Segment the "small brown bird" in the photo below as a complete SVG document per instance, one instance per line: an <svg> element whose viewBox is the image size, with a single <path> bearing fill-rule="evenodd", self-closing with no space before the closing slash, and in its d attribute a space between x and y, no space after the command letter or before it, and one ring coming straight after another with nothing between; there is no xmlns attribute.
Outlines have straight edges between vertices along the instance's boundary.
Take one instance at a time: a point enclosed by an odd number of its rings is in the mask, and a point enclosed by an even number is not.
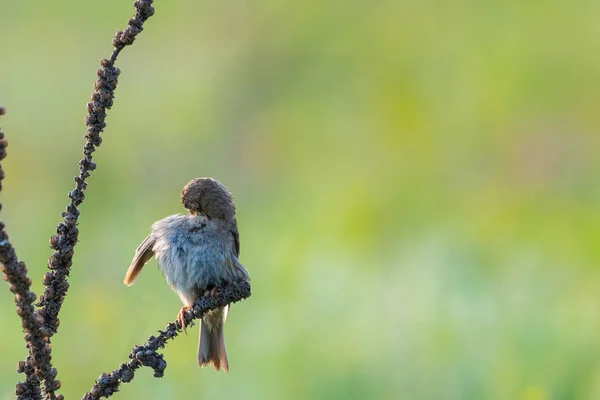
<svg viewBox="0 0 600 400"><path fill-rule="evenodd" d="M172 289L178 294L184 304L177 318L185 329L183 315L199 297L213 293L216 287L225 282L238 278L250 279L247 271L239 261L240 243L235 212L235 207L231 194L225 186L211 178L198 178L189 182L183 189L181 196L181 203L190 213L186 215L176 214L155 222L152 226L152 232L137 249L123 282L129 286L133 284L144 265L154 256ZM198 362L201 367L211 363L218 372L221 368L228 372L229 367L223 332L223 325L227 317L228 306L206 313L201 323L198 351Z"/></svg>

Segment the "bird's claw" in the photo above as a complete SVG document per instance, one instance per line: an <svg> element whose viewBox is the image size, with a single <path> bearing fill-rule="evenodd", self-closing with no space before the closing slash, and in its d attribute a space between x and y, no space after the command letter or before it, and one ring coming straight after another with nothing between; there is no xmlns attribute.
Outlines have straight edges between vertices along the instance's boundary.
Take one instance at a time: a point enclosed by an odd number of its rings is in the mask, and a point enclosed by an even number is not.
<svg viewBox="0 0 600 400"><path fill-rule="evenodd" d="M187 306L183 306L178 314L177 319L177 320L181 326L181 327L186 335L187 333L186 329L187 325L185 321L185 314L189 309L191 307Z"/></svg>

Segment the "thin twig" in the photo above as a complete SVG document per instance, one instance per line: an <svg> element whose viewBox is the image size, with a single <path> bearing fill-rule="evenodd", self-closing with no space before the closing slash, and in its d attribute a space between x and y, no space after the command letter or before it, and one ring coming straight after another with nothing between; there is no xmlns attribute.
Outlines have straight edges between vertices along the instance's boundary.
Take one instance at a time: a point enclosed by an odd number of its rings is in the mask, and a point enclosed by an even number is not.
<svg viewBox="0 0 600 400"><path fill-rule="evenodd" d="M49 358L50 351L40 330L40 323L36 316L33 303L36 299L36 294L30 291L31 281L28 277L25 263L20 262L6 232L4 223L0 220L0 261L3 265L0 269L4 274L4 280L8 281L10 285L9 290L14 293L17 313L20 317L29 353L27 360L19 362L18 372L27 374L25 382L19 382L16 387L17 399L41 399L40 382L35 373L36 368L47 368L42 373L49 374L52 370ZM6 157L6 148L8 143L1 128L0 130L0 161ZM2 188L2 180L5 174L0 164L0 191ZM5 109L0 106L0 115L5 114Z"/></svg>
<svg viewBox="0 0 600 400"><path fill-rule="evenodd" d="M118 391L121 383L127 383L134 379L135 370L143 366L151 367L154 371L154 377L162 378L167 365L162 355L156 351L165 347L168 341L175 338L183 330L178 320L168 324L165 330L159 330L157 336L151 336L143 346L135 346L129 356L130 362L121 364L119 368L110 373L103 373L96 382L90 391L83 396L82 400L96 400L104 397L106 398ZM251 296L251 288L249 283L245 280L239 280L220 287L216 296L212 297L208 296L199 298L191 309L185 313L184 318L186 325L190 326L195 319L200 319L209 311L241 300Z"/></svg>

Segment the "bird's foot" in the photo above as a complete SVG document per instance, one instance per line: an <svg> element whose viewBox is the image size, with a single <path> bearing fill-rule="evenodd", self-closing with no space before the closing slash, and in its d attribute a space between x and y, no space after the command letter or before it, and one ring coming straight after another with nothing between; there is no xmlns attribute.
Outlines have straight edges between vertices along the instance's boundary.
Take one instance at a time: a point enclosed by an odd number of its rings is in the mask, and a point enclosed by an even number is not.
<svg viewBox="0 0 600 400"><path fill-rule="evenodd" d="M187 325L185 321L185 313L191 308L188 306L183 306L178 314L177 319L177 320L180 324L185 334L186 333L187 335L187 333L186 329Z"/></svg>

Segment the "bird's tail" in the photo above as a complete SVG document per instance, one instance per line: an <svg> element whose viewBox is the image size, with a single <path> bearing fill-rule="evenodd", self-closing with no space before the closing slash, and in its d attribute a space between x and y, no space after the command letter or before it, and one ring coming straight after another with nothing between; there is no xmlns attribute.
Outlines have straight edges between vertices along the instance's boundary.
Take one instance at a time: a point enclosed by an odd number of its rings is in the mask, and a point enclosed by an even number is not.
<svg viewBox="0 0 600 400"><path fill-rule="evenodd" d="M201 367L211 364L218 371L222 368L227 372L229 368L224 336L224 324L227 312L227 306L225 307L211 311L202 318L198 350L198 363Z"/></svg>

